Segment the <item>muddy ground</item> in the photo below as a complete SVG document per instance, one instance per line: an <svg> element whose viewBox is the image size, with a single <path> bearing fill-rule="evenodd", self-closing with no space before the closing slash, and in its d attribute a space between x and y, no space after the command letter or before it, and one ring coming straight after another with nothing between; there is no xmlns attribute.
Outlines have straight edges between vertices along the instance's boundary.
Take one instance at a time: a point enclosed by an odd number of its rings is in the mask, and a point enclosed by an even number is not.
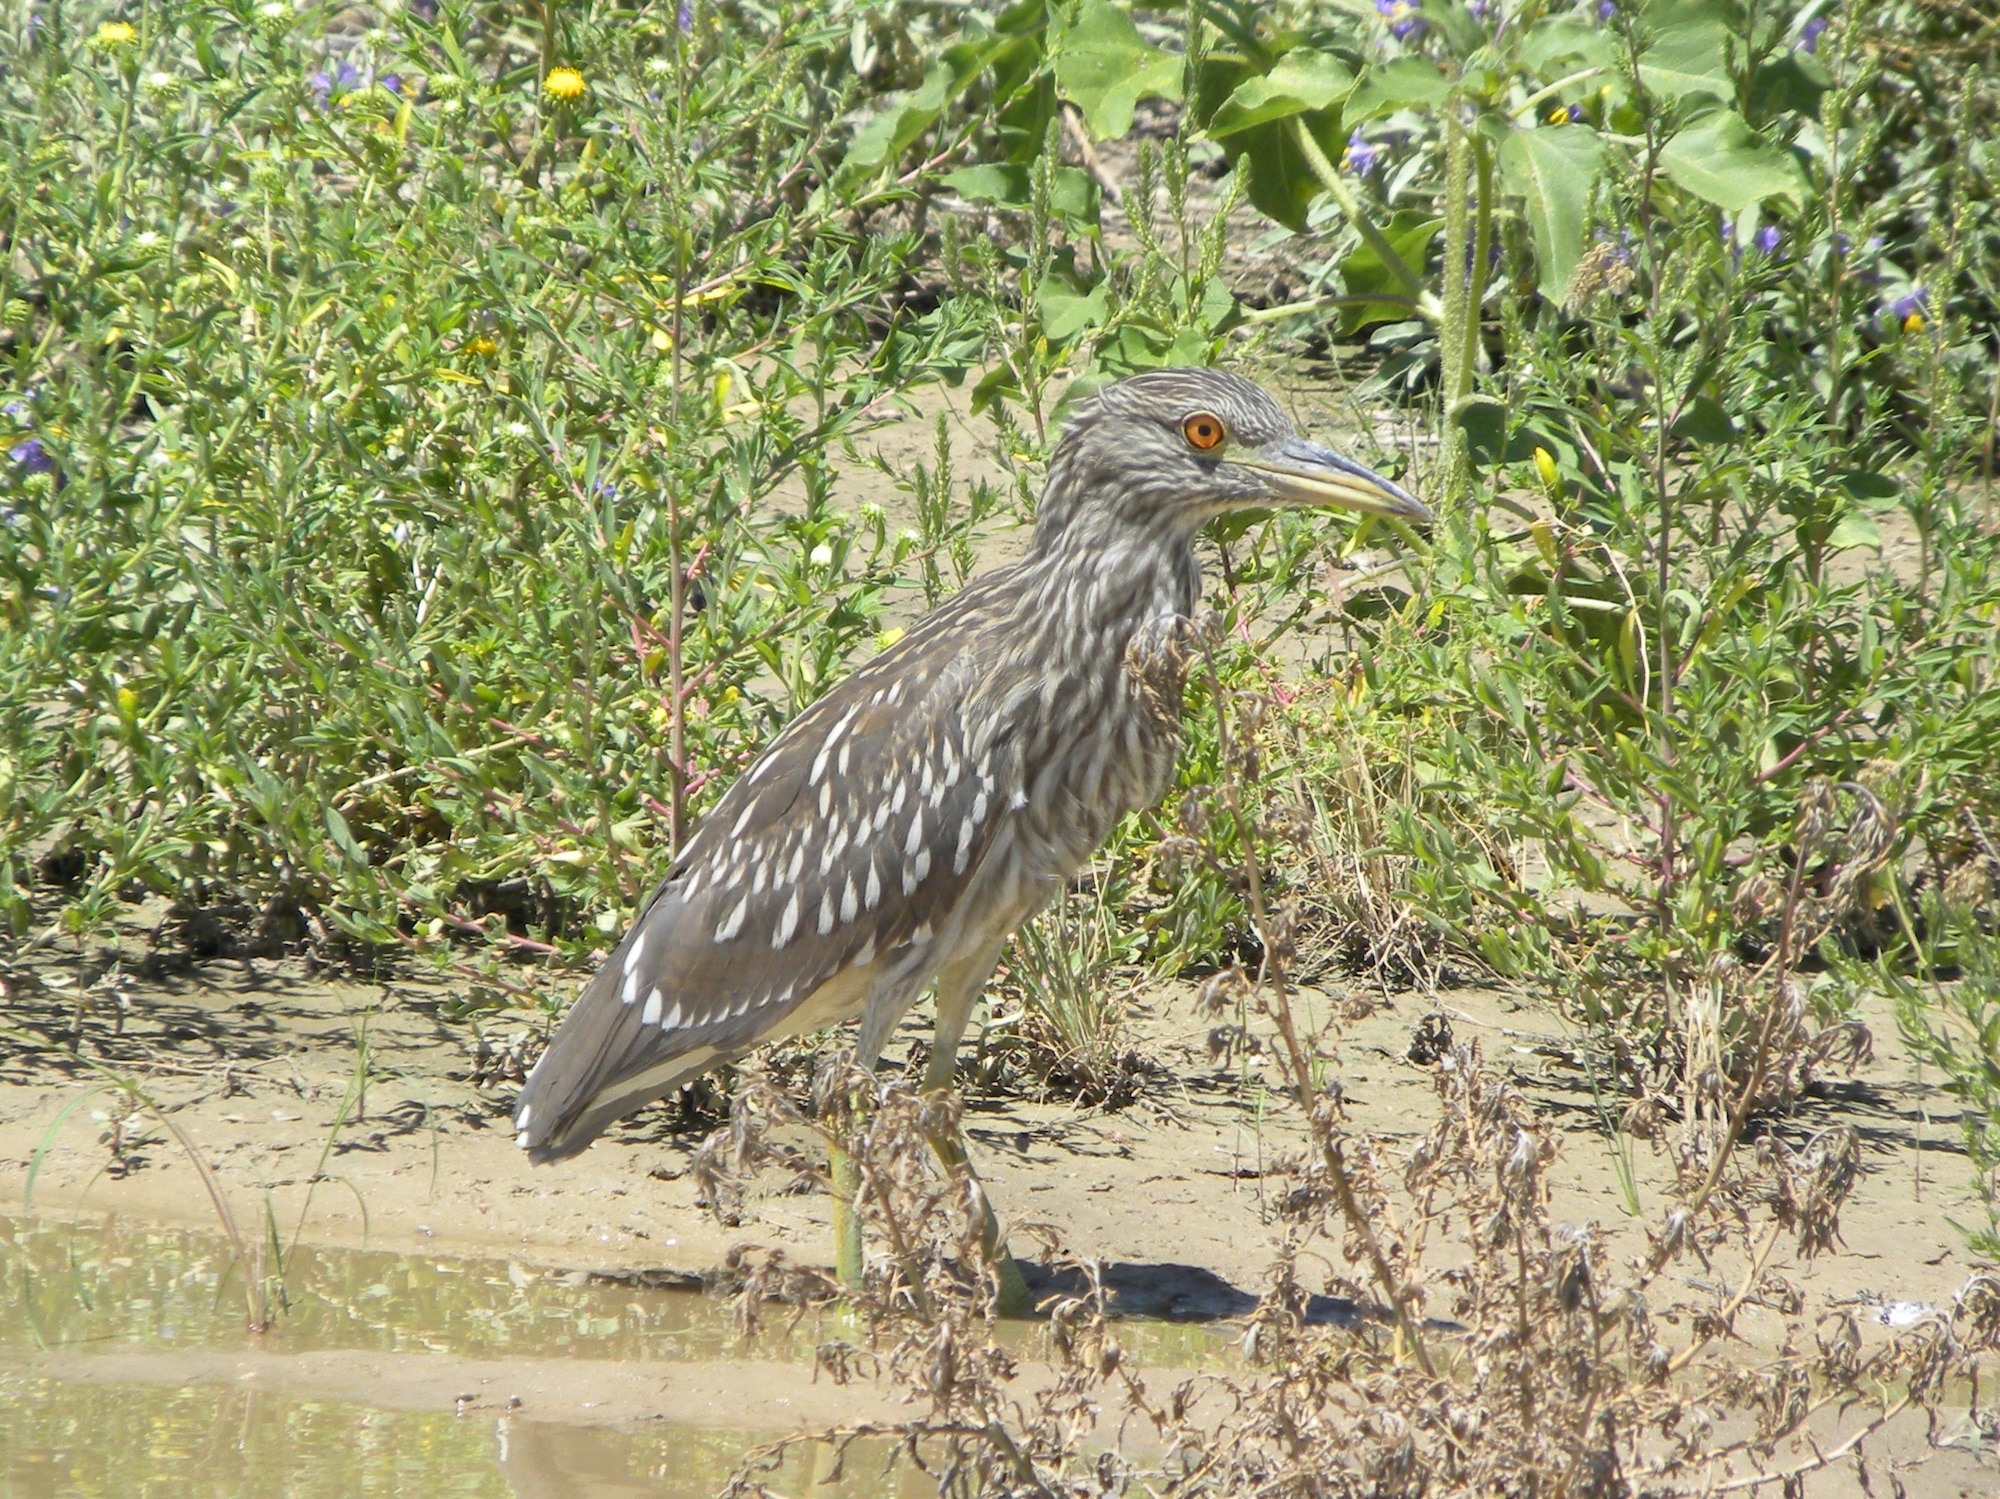
<svg viewBox="0 0 2000 1499"><path fill-rule="evenodd" d="M131 977L102 949L78 963L38 965L9 1008L44 1033L63 1035L83 991L85 1050L140 1081L206 1162L244 1224L266 1212L303 1244L509 1261L528 1270L713 1272L736 1246L754 1242L821 1265L830 1257L829 1198L767 1188L733 1228L699 1208L688 1168L701 1136L658 1108L636 1115L573 1161L532 1169L508 1129L511 1083L479 1084L451 987L413 979L370 984L317 979L297 963L217 961L149 981ZM1003 1217L1051 1225L1072 1252L1102 1260L1128 1314L1188 1320L1241 1315L1256 1297L1287 1230L1272 1211L1270 1165L1299 1143L1291 1112L1253 1071L1212 1061L1193 983L1127 987L1124 1040L1161 1069L1131 1105L1111 1111L1019 1096L973 1096L966 1115L976 1159ZM1892 1015L1870 1013L1876 1056L1852 1078L1818 1088L1781 1127L1789 1135L1847 1122L1863 1137L1866 1168L1842 1216L1843 1249L1808 1266L1780 1265L1816 1296L1891 1315L1894 1304L1946 1305L1969 1269L1953 1220L1976 1221L1952 1111L1899 1045ZM1355 1130L1413 1143L1436 1117L1431 1068L1410 1058L1413 1028L1435 1012L1514 1078L1563 1129L1554 1182L1557 1220L1598 1226L1624 1254L1643 1248L1642 1222L1626 1213L1614 1145L1564 1032L1542 1005L1500 988L1463 988L1431 993L1306 990L1308 1006L1367 1009L1342 1028L1337 1056ZM119 1123L101 1077L75 1063L10 1047L0 1053L0 1211L214 1229L217 1214L184 1147L142 1114ZM550 1419L608 1422L658 1411L661 1388L604 1366L498 1370ZM399 1402L463 1393L467 1371L446 1363L383 1381L333 1360L319 1371L274 1368L259 1377L305 1378ZM755 1385L669 1400L685 1421L745 1425L745 1400L826 1409L801 1369L798 1388ZM1646 1217L1657 1223L1669 1173L1644 1145L1626 1142ZM1743 1330L1778 1337L1778 1319L1752 1310ZM922 1009L899 1037L905 1047L926 1036Z"/></svg>

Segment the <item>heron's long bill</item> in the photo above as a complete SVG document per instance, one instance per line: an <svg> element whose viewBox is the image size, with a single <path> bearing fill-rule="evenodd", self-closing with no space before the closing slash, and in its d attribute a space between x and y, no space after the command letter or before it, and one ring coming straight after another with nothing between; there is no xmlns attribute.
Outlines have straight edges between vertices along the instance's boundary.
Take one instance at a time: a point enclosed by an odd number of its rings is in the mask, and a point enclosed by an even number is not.
<svg viewBox="0 0 2000 1499"><path fill-rule="evenodd" d="M1323 446L1294 437L1287 438L1250 453L1231 454L1230 461L1266 476L1276 500L1286 504L1306 506L1332 506L1424 524L1434 517L1425 505L1401 486Z"/></svg>

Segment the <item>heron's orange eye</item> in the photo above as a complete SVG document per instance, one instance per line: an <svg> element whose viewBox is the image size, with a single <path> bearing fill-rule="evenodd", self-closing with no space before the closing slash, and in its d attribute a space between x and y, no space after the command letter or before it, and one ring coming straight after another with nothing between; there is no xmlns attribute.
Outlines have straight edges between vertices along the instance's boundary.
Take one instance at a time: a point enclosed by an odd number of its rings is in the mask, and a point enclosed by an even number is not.
<svg viewBox="0 0 2000 1499"><path fill-rule="evenodd" d="M1187 441L1197 450L1206 451L1212 450L1221 444L1225 436L1225 428L1220 418L1207 412L1188 416L1183 423L1183 433Z"/></svg>

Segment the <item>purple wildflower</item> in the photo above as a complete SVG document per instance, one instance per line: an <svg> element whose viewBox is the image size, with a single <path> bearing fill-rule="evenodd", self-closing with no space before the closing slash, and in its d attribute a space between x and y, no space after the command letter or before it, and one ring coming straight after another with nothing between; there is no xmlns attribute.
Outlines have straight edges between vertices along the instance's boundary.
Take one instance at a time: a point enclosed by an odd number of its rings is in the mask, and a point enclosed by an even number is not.
<svg viewBox="0 0 2000 1499"><path fill-rule="evenodd" d="M1802 29L1794 49L1814 54L1821 38L1828 27L1828 21L1823 16L1815 16L1808 21Z"/></svg>
<svg viewBox="0 0 2000 1499"><path fill-rule="evenodd" d="M1617 6L1613 0L1600 0L1597 9L1597 15L1600 21L1611 21L1617 14Z"/></svg>
<svg viewBox="0 0 2000 1499"><path fill-rule="evenodd" d="M694 17L692 0L680 0L677 18L677 22L679 29L684 36L692 33Z"/></svg>
<svg viewBox="0 0 2000 1499"><path fill-rule="evenodd" d="M1892 323L1906 333L1921 333L1925 329L1929 310L1926 290L1918 286L1891 302L1886 310Z"/></svg>
<svg viewBox="0 0 2000 1499"><path fill-rule="evenodd" d="M1358 175L1364 176L1373 170L1378 160L1380 150L1363 136L1362 131L1358 128L1351 132L1343 158L1343 165Z"/></svg>
<svg viewBox="0 0 2000 1499"><path fill-rule="evenodd" d="M38 437L30 437L13 446L9 452L10 459L28 474L39 474L51 472L55 466Z"/></svg>
<svg viewBox="0 0 2000 1499"><path fill-rule="evenodd" d="M4 407L0 407L0 415L4 415L11 420L19 421L28 413L28 400L24 397L8 402Z"/></svg>
<svg viewBox="0 0 2000 1499"><path fill-rule="evenodd" d="M1775 225L1765 225L1759 229L1753 239L1754 246L1762 253L1768 256L1776 252L1782 242L1782 233Z"/></svg>
<svg viewBox="0 0 2000 1499"><path fill-rule="evenodd" d="M1585 112L1583 106L1579 103L1572 103L1567 108L1566 112L1569 123L1582 123L1585 118Z"/></svg>
<svg viewBox="0 0 2000 1499"><path fill-rule="evenodd" d="M1428 27L1418 12L1418 6L1409 0L1375 0L1378 14L1388 19L1390 33L1400 41L1422 33Z"/></svg>
<svg viewBox="0 0 2000 1499"><path fill-rule="evenodd" d="M1475 19L1485 21L1491 16L1493 9L1492 0L1467 0L1467 11Z"/></svg>
<svg viewBox="0 0 2000 1499"><path fill-rule="evenodd" d="M400 96L402 92L402 81L397 73L382 75L378 81L381 87L392 95Z"/></svg>

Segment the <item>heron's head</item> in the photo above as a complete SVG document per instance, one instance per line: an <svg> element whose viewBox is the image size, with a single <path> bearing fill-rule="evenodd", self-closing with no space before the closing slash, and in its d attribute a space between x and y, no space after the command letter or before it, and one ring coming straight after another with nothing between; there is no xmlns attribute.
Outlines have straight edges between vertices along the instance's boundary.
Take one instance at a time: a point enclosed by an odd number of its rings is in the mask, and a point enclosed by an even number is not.
<svg viewBox="0 0 2000 1499"><path fill-rule="evenodd" d="M1038 519L1038 542L1142 534L1187 540L1210 518L1233 511L1304 506L1340 508L1424 523L1432 518L1426 507L1399 485L1330 449L1300 438L1278 403L1254 383L1222 370L1192 367L1152 370L1110 384L1078 403L1051 459L1049 480Z"/></svg>

